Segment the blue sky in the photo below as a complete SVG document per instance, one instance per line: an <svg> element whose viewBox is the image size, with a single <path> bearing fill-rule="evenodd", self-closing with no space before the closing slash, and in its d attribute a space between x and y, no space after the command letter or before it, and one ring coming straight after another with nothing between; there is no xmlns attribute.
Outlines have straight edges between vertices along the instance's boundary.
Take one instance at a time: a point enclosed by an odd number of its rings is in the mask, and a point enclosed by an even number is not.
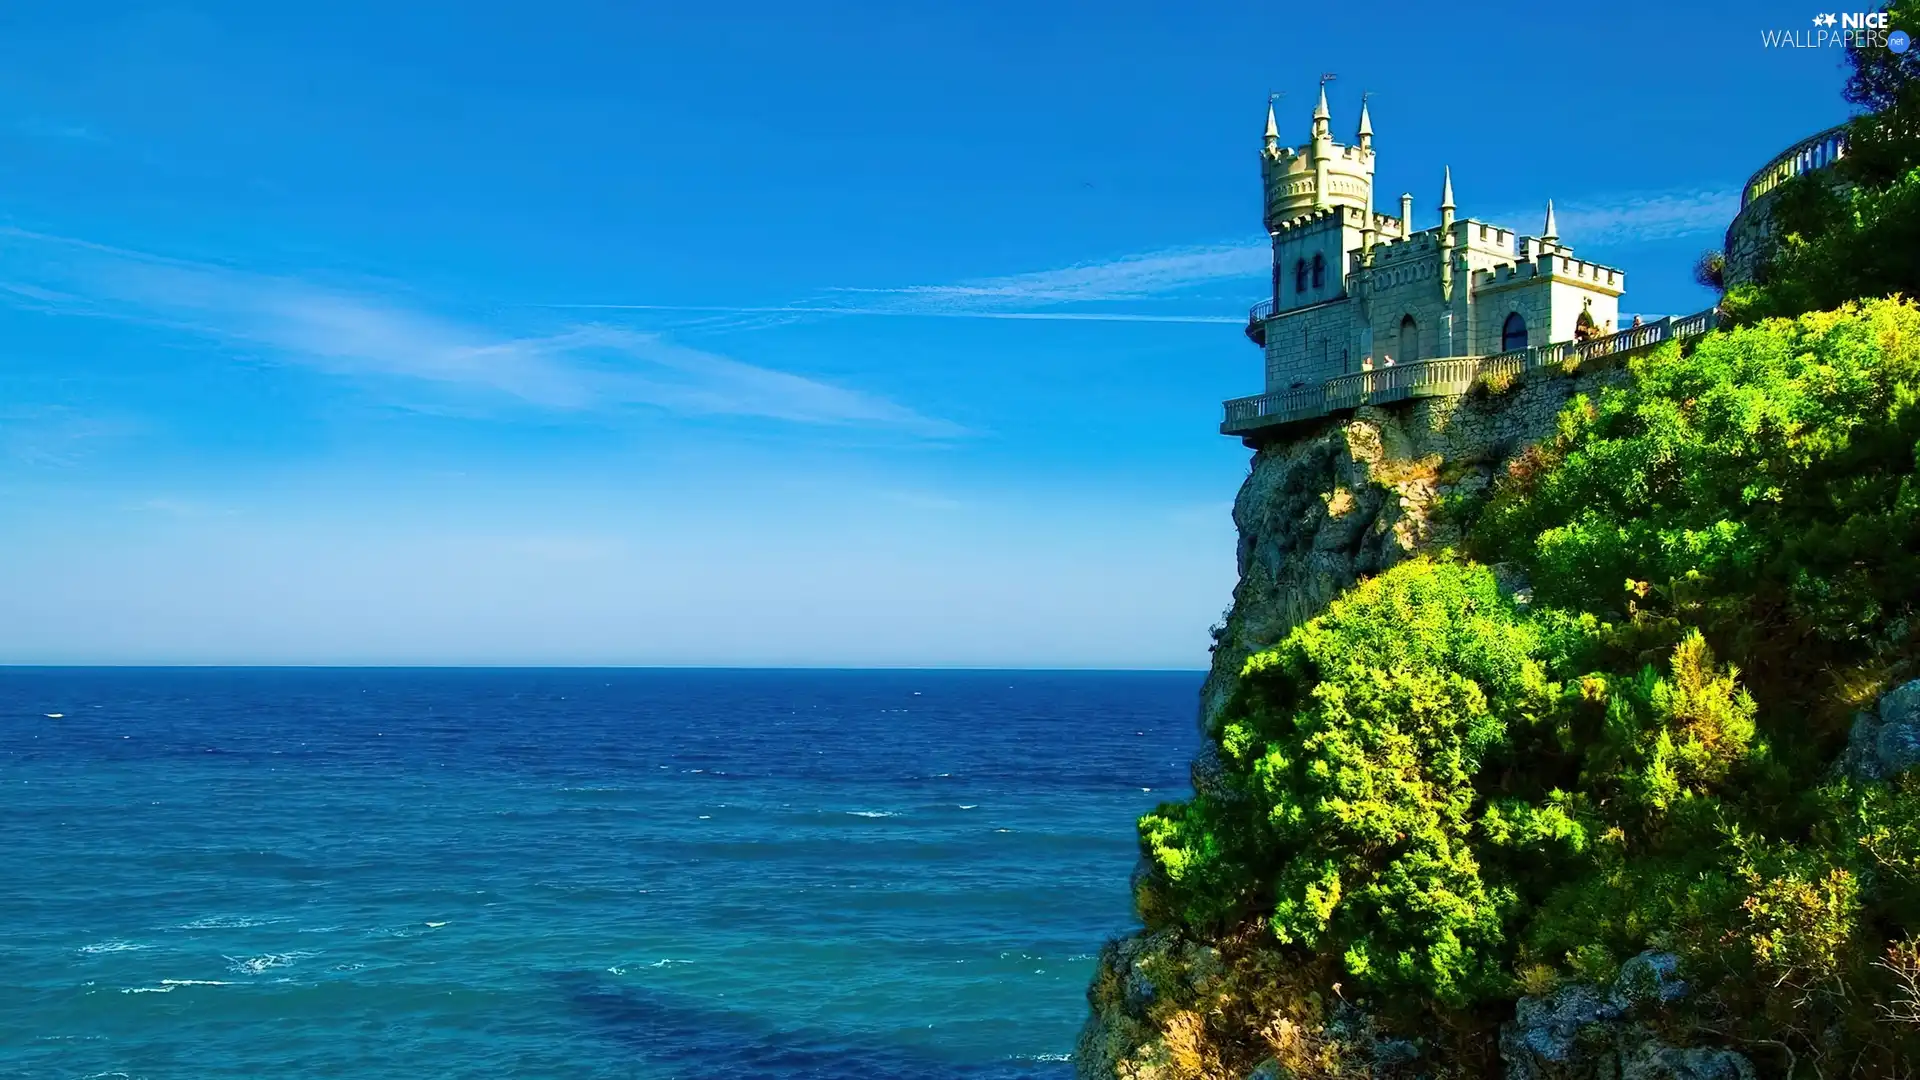
<svg viewBox="0 0 1920 1080"><path fill-rule="evenodd" d="M1760 48L1761 29L1806 24L1801 5L1645 3L1593 6L1376 4L1308 14L1279 5L965 3L961 5L552 3L17 4L0 13L0 660L25 663L560 663L1198 667L1235 579L1230 505L1248 456L1216 430L1221 399L1259 391L1260 357L1238 326L1265 279L1256 154L1268 91L1280 91L1283 138L1303 140L1318 74L1330 71L1335 133L1349 139L1362 90L1371 90L1382 205L1410 190L1420 226L1434 221L1442 165L1451 165L1461 212L1533 231L1549 196L1578 253L1629 270L1624 310L1660 315L1705 307L1687 267L1723 230L1745 176L1794 139L1844 118L1837 54Z"/></svg>

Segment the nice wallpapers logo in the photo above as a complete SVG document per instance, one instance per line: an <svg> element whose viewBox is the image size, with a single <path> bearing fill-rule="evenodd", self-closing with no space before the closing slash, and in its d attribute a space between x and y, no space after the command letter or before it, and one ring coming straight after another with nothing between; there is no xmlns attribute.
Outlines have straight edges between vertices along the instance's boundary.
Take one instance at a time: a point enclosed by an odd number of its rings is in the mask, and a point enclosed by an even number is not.
<svg viewBox="0 0 1920 1080"><path fill-rule="evenodd" d="M1763 47L1799 49L1850 48L1885 48L1897 53L1905 53L1912 46L1908 31L1892 29L1888 11L1828 13L1815 14L1811 20L1813 29L1763 29Z"/></svg>

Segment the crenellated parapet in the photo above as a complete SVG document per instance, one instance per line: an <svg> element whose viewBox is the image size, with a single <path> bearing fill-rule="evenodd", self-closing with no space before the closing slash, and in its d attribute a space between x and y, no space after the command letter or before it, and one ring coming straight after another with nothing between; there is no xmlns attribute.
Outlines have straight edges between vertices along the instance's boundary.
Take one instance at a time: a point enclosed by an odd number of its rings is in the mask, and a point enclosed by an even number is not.
<svg viewBox="0 0 1920 1080"><path fill-rule="evenodd" d="M1355 143L1334 143L1323 83L1308 143L1282 146L1277 118L1270 104L1261 156L1265 187L1264 219L1272 244L1272 292L1249 312L1245 335L1264 350L1267 394L1288 394L1361 372L1442 360L1461 360L1551 344L1585 341L1616 331L1625 272L1576 257L1561 240L1551 200L1537 237L1458 213L1451 168L1442 169L1437 224L1416 230L1412 194L1400 194L1398 216L1373 209L1373 129L1364 101Z"/></svg>

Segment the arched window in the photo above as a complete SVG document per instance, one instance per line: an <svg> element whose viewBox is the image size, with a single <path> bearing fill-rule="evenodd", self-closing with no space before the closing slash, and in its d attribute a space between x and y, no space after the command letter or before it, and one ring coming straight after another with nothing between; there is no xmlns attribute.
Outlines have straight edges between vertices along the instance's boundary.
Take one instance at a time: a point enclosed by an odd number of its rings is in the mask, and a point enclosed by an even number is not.
<svg viewBox="0 0 1920 1080"><path fill-rule="evenodd" d="M1597 336L1597 328L1589 310L1583 309L1576 321L1575 330L1575 342L1583 342Z"/></svg>
<svg viewBox="0 0 1920 1080"><path fill-rule="evenodd" d="M1410 363L1420 359L1420 333L1415 319L1410 314L1403 317L1399 327L1399 350L1401 354L1397 359L1399 363Z"/></svg>
<svg viewBox="0 0 1920 1080"><path fill-rule="evenodd" d="M1322 254L1316 253L1312 261L1312 285L1315 290L1319 290L1325 285L1326 267L1326 262Z"/></svg>
<svg viewBox="0 0 1920 1080"><path fill-rule="evenodd" d="M1296 293L1303 293L1307 291L1308 269L1305 259L1298 259L1296 263L1294 276Z"/></svg>
<svg viewBox="0 0 1920 1080"><path fill-rule="evenodd" d="M1502 352L1510 352L1528 348L1528 333L1525 320L1518 312L1510 314L1505 321L1502 334Z"/></svg>

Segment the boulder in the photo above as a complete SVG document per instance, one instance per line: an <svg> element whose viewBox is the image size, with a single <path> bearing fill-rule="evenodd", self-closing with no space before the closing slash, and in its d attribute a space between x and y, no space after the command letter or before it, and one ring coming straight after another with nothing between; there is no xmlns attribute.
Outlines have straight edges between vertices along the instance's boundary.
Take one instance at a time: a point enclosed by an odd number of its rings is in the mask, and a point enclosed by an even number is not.
<svg viewBox="0 0 1920 1080"><path fill-rule="evenodd" d="M1891 779L1920 765L1920 680L1913 680L1883 695L1873 711L1856 714L1848 745L1838 765L1839 770L1855 779L1869 782Z"/></svg>

